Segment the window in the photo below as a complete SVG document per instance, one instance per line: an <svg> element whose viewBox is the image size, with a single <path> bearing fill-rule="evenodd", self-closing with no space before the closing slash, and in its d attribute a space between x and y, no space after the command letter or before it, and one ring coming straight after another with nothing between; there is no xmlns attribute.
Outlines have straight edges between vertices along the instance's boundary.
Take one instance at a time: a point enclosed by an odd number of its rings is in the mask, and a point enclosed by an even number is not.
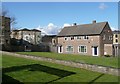
<svg viewBox="0 0 120 84"><path fill-rule="evenodd" d="M71 40L74 40L74 37L72 35Z"/></svg>
<svg viewBox="0 0 120 84"><path fill-rule="evenodd" d="M103 35L103 40L105 40L105 35Z"/></svg>
<svg viewBox="0 0 120 84"><path fill-rule="evenodd" d="M115 37L118 38L118 35L116 33Z"/></svg>
<svg viewBox="0 0 120 84"><path fill-rule="evenodd" d="M9 42L10 41L6 40L6 44L9 44Z"/></svg>
<svg viewBox="0 0 120 84"><path fill-rule="evenodd" d="M39 34L38 37L39 38L40 38Z"/></svg>
<svg viewBox="0 0 120 84"><path fill-rule="evenodd" d="M40 41L36 41L39 43L40 43Z"/></svg>
<svg viewBox="0 0 120 84"><path fill-rule="evenodd" d="M86 53L87 51L87 47L85 46L79 46L78 48L78 52L82 53Z"/></svg>
<svg viewBox="0 0 120 84"><path fill-rule="evenodd" d="M53 39L52 40L53 45L57 42L55 41L57 40Z"/></svg>
<svg viewBox="0 0 120 84"><path fill-rule="evenodd" d="M77 39L81 39L81 36L77 36Z"/></svg>
<svg viewBox="0 0 120 84"><path fill-rule="evenodd" d="M26 36L26 40L29 40L28 36Z"/></svg>
<svg viewBox="0 0 120 84"><path fill-rule="evenodd" d="M109 40L113 40L112 36L109 36Z"/></svg>
<svg viewBox="0 0 120 84"><path fill-rule="evenodd" d="M73 46L67 46L66 51L69 52L73 52Z"/></svg>
<svg viewBox="0 0 120 84"><path fill-rule="evenodd" d="M118 43L118 39L114 40L117 42L115 43Z"/></svg>
<svg viewBox="0 0 120 84"><path fill-rule="evenodd" d="M84 36L84 39L88 39L88 36Z"/></svg>
<svg viewBox="0 0 120 84"><path fill-rule="evenodd" d="M65 36L64 40L68 40L67 36L66 38Z"/></svg>

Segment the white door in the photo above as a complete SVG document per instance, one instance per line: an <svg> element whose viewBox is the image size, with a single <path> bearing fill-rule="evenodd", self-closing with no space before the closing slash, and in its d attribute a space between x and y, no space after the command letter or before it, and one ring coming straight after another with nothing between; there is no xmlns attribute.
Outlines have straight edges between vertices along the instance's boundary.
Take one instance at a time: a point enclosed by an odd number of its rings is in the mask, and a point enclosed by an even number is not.
<svg viewBox="0 0 120 84"><path fill-rule="evenodd" d="M97 46L93 46L92 49L92 55L94 56L98 56L98 47Z"/></svg>
<svg viewBox="0 0 120 84"><path fill-rule="evenodd" d="M62 53L63 52L63 48L64 47L60 46L58 48L58 53Z"/></svg>

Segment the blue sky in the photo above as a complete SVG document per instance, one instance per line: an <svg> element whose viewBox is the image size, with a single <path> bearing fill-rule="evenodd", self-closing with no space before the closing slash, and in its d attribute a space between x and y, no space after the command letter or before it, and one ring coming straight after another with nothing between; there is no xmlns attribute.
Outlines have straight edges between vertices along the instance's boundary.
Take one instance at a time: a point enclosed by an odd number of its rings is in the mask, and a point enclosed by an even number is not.
<svg viewBox="0 0 120 84"><path fill-rule="evenodd" d="M3 2L2 5L3 8L9 10L9 15L14 16L15 16L17 20L16 28L25 27L32 28L36 28L39 26L41 29L42 27L44 31L48 33L57 33L53 31L57 31L62 27L66 25L70 25L74 23L81 24L86 24L90 23L94 20L96 20L98 22L108 21L110 25L110 27L118 29L118 3L116 2Z"/></svg>

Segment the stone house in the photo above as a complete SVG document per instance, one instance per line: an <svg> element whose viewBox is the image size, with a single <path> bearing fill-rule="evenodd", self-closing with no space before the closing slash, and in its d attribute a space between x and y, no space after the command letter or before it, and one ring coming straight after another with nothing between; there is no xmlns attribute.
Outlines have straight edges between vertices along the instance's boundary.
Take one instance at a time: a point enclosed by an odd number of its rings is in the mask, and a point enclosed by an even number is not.
<svg viewBox="0 0 120 84"><path fill-rule="evenodd" d="M0 28L0 46L2 50L10 50L10 18L8 17L0 16L0 25L1 23Z"/></svg>
<svg viewBox="0 0 120 84"><path fill-rule="evenodd" d="M109 55L113 55L112 51L113 35L113 34L108 22L102 22L96 23L96 21L94 21L90 24L85 24L79 25L75 24L72 26L65 27L61 30L57 36L57 49L58 53L65 53L76 54L97 56Z"/></svg>
<svg viewBox="0 0 120 84"><path fill-rule="evenodd" d="M120 56L120 31L113 31L113 55L116 56Z"/></svg>
<svg viewBox="0 0 120 84"><path fill-rule="evenodd" d="M11 38L14 38L19 40L22 39L22 40L26 41L31 44L37 45L41 43L41 31L35 29L31 30L27 29L23 29L19 30L13 30L11 33ZM24 42L23 43L24 45Z"/></svg>
<svg viewBox="0 0 120 84"><path fill-rule="evenodd" d="M11 42L12 45L24 46L25 50L30 50L31 51L33 45L39 45L41 42L41 31L39 30L34 29L30 30L25 28L24 29L18 30L14 30L12 31L10 36L11 36L12 41Z"/></svg>

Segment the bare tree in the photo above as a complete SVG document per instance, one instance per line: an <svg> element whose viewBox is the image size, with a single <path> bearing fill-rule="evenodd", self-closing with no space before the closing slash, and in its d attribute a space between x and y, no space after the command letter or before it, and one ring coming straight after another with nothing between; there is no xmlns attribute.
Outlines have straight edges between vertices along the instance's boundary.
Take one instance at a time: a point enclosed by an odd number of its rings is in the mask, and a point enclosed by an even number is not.
<svg viewBox="0 0 120 84"><path fill-rule="evenodd" d="M17 24L16 19L15 17L10 17L11 21L10 19L11 26L11 30L14 30L14 25Z"/></svg>
<svg viewBox="0 0 120 84"><path fill-rule="evenodd" d="M16 18L13 16L9 15L9 11L4 9L2 11L2 16L7 17L9 17L10 18L11 30L14 30L14 26L17 22L16 23Z"/></svg>

